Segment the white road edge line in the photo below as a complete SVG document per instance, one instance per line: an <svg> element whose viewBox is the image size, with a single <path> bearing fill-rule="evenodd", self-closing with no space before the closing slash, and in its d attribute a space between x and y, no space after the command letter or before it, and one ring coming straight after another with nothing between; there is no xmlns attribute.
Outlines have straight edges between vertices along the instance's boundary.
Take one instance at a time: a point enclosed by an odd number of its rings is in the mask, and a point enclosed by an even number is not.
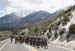
<svg viewBox="0 0 75 51"><path fill-rule="evenodd" d="M8 40L0 49L0 51L10 42Z"/></svg>
<svg viewBox="0 0 75 51"><path fill-rule="evenodd" d="M64 47L54 45L48 44L49 45L54 46L60 48L71 51L75 51L75 50L74 50Z"/></svg>

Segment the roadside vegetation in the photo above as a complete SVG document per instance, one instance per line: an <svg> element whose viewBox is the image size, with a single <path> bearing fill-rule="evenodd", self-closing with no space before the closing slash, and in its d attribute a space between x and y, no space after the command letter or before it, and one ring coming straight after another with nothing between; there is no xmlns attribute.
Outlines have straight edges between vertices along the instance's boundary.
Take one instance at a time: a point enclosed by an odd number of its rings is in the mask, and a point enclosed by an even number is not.
<svg viewBox="0 0 75 51"><path fill-rule="evenodd" d="M0 41L5 39L9 38L12 33L9 31L0 31Z"/></svg>

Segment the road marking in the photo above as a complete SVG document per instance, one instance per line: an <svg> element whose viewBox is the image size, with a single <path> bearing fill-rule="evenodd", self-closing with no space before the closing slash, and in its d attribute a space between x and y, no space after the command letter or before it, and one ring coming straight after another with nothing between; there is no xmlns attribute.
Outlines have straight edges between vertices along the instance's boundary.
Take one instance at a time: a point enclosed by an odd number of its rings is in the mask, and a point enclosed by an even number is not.
<svg viewBox="0 0 75 51"><path fill-rule="evenodd" d="M29 45L30 48L34 51L39 51L33 47Z"/></svg>
<svg viewBox="0 0 75 51"><path fill-rule="evenodd" d="M5 43L0 49L0 51L9 43L9 41Z"/></svg>
<svg viewBox="0 0 75 51"><path fill-rule="evenodd" d="M29 45L23 44L29 51L39 51L33 47Z"/></svg>
<svg viewBox="0 0 75 51"><path fill-rule="evenodd" d="M74 50L64 47L54 45L48 44L48 45L60 48L71 51L75 51L75 50Z"/></svg>
<svg viewBox="0 0 75 51"><path fill-rule="evenodd" d="M25 44L22 45L30 51L32 50Z"/></svg>

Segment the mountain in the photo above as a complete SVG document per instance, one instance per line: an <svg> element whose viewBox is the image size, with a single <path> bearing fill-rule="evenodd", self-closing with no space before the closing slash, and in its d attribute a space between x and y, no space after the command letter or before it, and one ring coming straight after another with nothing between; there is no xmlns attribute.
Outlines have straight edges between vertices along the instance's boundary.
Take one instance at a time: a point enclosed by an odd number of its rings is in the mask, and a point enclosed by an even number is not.
<svg viewBox="0 0 75 51"><path fill-rule="evenodd" d="M20 13L12 13L7 15L6 15L0 18L0 29L4 29L11 28L15 22L22 18Z"/></svg>
<svg viewBox="0 0 75 51"><path fill-rule="evenodd" d="M23 23L34 23L45 20L49 18L53 18L52 17L54 14L55 13L51 14L50 13L43 11L36 11L38 12L34 12L28 15L20 20L22 24Z"/></svg>
<svg viewBox="0 0 75 51"><path fill-rule="evenodd" d="M6 15L0 18L0 24L3 23L8 22L12 22L17 20L21 18L22 18L20 14L18 13L13 13Z"/></svg>
<svg viewBox="0 0 75 51"><path fill-rule="evenodd" d="M53 18L51 17L56 14L52 13L54 14L51 14L45 11L35 11L37 12L33 12L25 17L22 17L20 14L16 13L12 13L4 16L0 18L0 29L11 29L21 27L28 24L34 23L45 20L49 18Z"/></svg>

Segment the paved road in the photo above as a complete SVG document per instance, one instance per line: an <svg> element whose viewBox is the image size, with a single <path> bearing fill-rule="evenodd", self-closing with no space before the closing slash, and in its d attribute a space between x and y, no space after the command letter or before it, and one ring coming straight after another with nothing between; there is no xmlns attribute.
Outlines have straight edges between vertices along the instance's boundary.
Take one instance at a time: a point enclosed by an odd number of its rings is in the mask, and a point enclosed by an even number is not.
<svg viewBox="0 0 75 51"><path fill-rule="evenodd" d="M0 41L0 47L1 49L2 45L8 41L10 41L8 39L6 40Z"/></svg>
<svg viewBox="0 0 75 51"><path fill-rule="evenodd" d="M49 44L48 49L42 48L38 49L38 51L71 51L69 50L65 50L67 49L60 48L50 45Z"/></svg>
<svg viewBox="0 0 75 51"><path fill-rule="evenodd" d="M24 45L17 43L18 44L10 43L10 42L9 38L8 40L0 41L0 51L71 51L69 50L65 50L67 49L60 48L50 45L49 44L48 49L40 48L39 49L37 48L31 47L33 46L22 44Z"/></svg>
<svg viewBox="0 0 75 51"><path fill-rule="evenodd" d="M28 49L23 46L23 45L18 43L16 44L10 42L10 40L5 40L4 42L3 40L0 44L2 44L0 48L0 51L30 51ZM3 44L1 43L3 42Z"/></svg>

